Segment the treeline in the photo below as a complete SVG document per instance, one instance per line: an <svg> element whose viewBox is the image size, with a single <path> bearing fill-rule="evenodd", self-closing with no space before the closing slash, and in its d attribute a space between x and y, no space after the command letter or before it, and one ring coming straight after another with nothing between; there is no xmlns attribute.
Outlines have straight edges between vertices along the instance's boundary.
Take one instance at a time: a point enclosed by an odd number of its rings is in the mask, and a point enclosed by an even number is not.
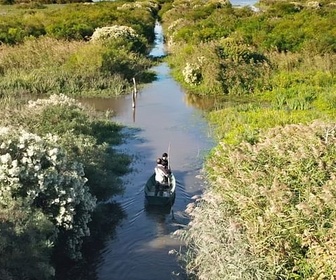
<svg viewBox="0 0 336 280"><path fill-rule="evenodd" d="M187 243L188 251L181 254L189 276L198 279L332 279L336 274L334 245L336 241L334 232L336 221L336 184L333 166L335 166L336 52L335 3L331 1L262 1L254 7L233 7L229 1L189 1L177 0L165 3L160 11L169 52L167 60L172 68L174 76L188 92L188 96L212 96L216 102L209 109L208 118L218 140L218 145L209 156L205 167L209 185L203 197L190 207L192 222L189 228L181 232L181 238Z"/></svg>

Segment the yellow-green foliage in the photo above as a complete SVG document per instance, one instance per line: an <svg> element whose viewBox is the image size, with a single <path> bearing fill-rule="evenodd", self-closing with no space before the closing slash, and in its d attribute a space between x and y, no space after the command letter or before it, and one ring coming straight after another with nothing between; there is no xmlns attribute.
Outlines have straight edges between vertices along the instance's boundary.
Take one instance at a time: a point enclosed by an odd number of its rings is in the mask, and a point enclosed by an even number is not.
<svg viewBox="0 0 336 280"><path fill-rule="evenodd" d="M162 15L168 48L173 57L169 60L174 71L174 75L189 90L199 95L245 95L281 87L281 79L287 80L292 85L303 83L308 84L318 84L325 87L335 86L335 19L333 6L326 3L321 5L317 2L299 4L287 1L277 1L255 13L247 7L240 9L234 8L230 5L217 5L214 10L212 4L200 5L198 0L188 2L176 0L170 9ZM203 57L207 58L208 69L213 69L213 76L208 74L194 64L198 57ZM196 50L188 56L187 50ZM187 72L185 69L188 62ZM189 73L186 78L185 72Z"/></svg>
<svg viewBox="0 0 336 280"><path fill-rule="evenodd" d="M153 64L146 56L150 45L154 39L154 28L158 6L155 2L141 1L130 3L115 1L94 3L61 5L49 5L43 10L20 9L20 11L6 8L0 19L0 51L0 97L12 95L47 95L63 93L74 96L96 96L103 97L119 95L130 92L131 80L136 76L139 83L147 81L154 76L146 70ZM116 30L132 30L132 38L123 36L112 37L108 43L100 42L96 43L89 40L96 30L108 29L114 26Z"/></svg>
<svg viewBox="0 0 336 280"><path fill-rule="evenodd" d="M206 164L210 185L204 197L192 213L193 218L191 227L184 235L193 256L187 264L187 270L199 279L333 279L336 269L336 168L336 123L315 122L308 125L292 125L275 127L259 137L257 144L251 144L244 142L236 147L221 143L212 153Z"/></svg>
<svg viewBox="0 0 336 280"><path fill-rule="evenodd" d="M135 29L137 33L143 35L150 43L154 38L154 32L152 28L155 22L154 17L158 10L158 6L155 2L145 1L138 1L131 4L120 1L102 1L93 3L81 3L62 5L46 5L44 9L32 9L32 7L21 5L17 5L13 6L21 9L11 9L5 8L0 19L0 42L5 43L13 44L22 42L24 38L31 36L36 37L44 35L60 39L80 40L85 39L91 36L97 27L102 27L116 24L129 26Z"/></svg>
<svg viewBox="0 0 336 280"><path fill-rule="evenodd" d="M60 93L69 94L75 96L100 96L102 97L119 95L130 91L130 80L136 73L140 81L142 73L150 66L150 61L140 54L135 53L128 49L128 46L119 41L114 43L117 45L78 41L70 41L72 42L45 37L35 39L31 39L27 40L22 44L15 46L2 46L0 49L0 74L2 78L0 82L0 92L4 95L17 95L22 94L47 95Z"/></svg>
<svg viewBox="0 0 336 280"><path fill-rule="evenodd" d="M7 71L14 71L12 72L29 70L29 73L32 69L48 67L59 67L67 61L69 57L83 48L88 43L82 42L59 40L47 37L44 37L39 39L33 38L25 40L23 44L15 46L2 45L0 49L0 65L3 70L3 74L7 74Z"/></svg>
<svg viewBox="0 0 336 280"><path fill-rule="evenodd" d="M215 129L215 133L218 139L231 144L238 144L242 141L247 141L253 144L257 140L259 133L267 129L278 125L282 125L300 123L307 123L319 118L324 119L335 119L335 109L329 110L324 113L321 113L315 110L296 110L286 109L268 108L257 105L236 105L238 106L233 106L220 110L211 112L208 117ZM323 100L321 104L326 104Z"/></svg>

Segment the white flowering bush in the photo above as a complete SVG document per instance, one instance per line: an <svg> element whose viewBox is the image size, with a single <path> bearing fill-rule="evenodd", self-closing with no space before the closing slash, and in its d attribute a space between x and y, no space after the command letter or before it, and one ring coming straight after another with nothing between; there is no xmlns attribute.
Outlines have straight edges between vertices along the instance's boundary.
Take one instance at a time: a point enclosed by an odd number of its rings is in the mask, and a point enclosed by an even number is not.
<svg viewBox="0 0 336 280"><path fill-rule="evenodd" d="M85 107L75 99L69 97L64 94L54 94L49 97L50 98L45 99L29 100L28 103L28 107L30 108L34 108L34 112L35 111L40 108L43 109L47 106L54 106L58 105L72 107L77 107L83 109L85 109Z"/></svg>
<svg viewBox="0 0 336 280"><path fill-rule="evenodd" d="M111 57L111 50L113 50L113 55L120 59L126 59L126 61L132 61L133 59L134 53L139 54L146 54L147 48L147 39L143 36L138 34L132 27L120 25L115 25L111 26L108 26L97 28L96 29L91 37L91 42L95 44L99 44L107 48L104 58L103 64L110 63ZM124 73L121 68L118 73ZM137 58L137 63L139 63L139 58ZM122 56L126 55L126 57Z"/></svg>
<svg viewBox="0 0 336 280"><path fill-rule="evenodd" d="M127 3L126 3L121 6L117 7L117 10L138 10L143 8L148 10L150 12L158 11L159 9L159 4L153 1L149 1L145 2L146 1L139 1L141 2Z"/></svg>
<svg viewBox="0 0 336 280"><path fill-rule="evenodd" d="M108 41L108 40L120 38L125 39L132 41L136 41L137 40L139 36L133 28L128 26L112 25L114 26L108 26L97 28L95 30L91 38L92 43L93 42L101 42Z"/></svg>
<svg viewBox="0 0 336 280"><path fill-rule="evenodd" d="M185 82L192 85L198 85L201 81L202 80L201 65L197 63L186 63L186 65L182 71L184 79Z"/></svg>
<svg viewBox="0 0 336 280"><path fill-rule="evenodd" d="M33 209L40 209L55 225L62 232L68 232L66 241L69 245L70 258L76 258L80 257L79 251L82 237L89 235L89 230L87 224L90 220L90 214L93 210L96 204L96 199L91 195L87 186L82 164L74 161L69 161L67 155L58 143L59 140L57 136L49 135L43 138L31 133L21 130L5 127L0 127L0 207L5 208L10 204L10 200L17 198L22 201L22 206L29 211Z"/></svg>

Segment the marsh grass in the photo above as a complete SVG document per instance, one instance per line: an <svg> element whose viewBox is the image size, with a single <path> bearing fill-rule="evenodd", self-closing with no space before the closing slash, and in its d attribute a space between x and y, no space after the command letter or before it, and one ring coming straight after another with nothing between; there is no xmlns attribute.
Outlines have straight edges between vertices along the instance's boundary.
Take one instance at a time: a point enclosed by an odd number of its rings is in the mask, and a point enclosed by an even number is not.
<svg viewBox="0 0 336 280"><path fill-rule="evenodd" d="M242 141L246 141L253 143L258 139L259 135L266 130L275 126L281 125L300 123L305 124L319 118L327 120L329 119L333 119L334 115L333 113L334 109L328 110L323 113L316 110L302 110L276 109L271 107L257 106L251 106L247 108L244 104L239 106L225 108L217 111L210 112L208 116L209 120L214 127L214 131L217 138L221 141L232 144L238 144Z"/></svg>
<svg viewBox="0 0 336 280"><path fill-rule="evenodd" d="M145 71L151 64L150 60L138 54L134 54L126 49L122 49L111 51L109 47L98 43L92 44L88 42L64 41L46 37L44 38L26 40L24 44L16 46L2 46L0 50L0 66L2 78L0 82L0 91L2 96L19 95L30 95L41 96L61 93L73 96L98 96L102 97L115 96L131 92L131 78L136 75L139 80L147 75L141 73Z"/></svg>
<svg viewBox="0 0 336 280"><path fill-rule="evenodd" d="M240 218L232 213L233 208L223 200L221 196L207 191L196 203L197 207L194 207L190 214L192 218L189 229L177 232L177 235L186 242L188 249L186 253L180 255L180 260L186 264L186 270L191 279L240 279L244 280L257 279L271 279L264 267L265 262L250 253L251 247L248 241L244 235Z"/></svg>
<svg viewBox="0 0 336 280"><path fill-rule="evenodd" d="M244 142L235 147L222 143L211 153L206 165L210 187L191 213L192 219L189 229L180 233L191 249L185 254L188 271L198 279L318 279L322 274L324 279L332 279L336 270L335 261L336 253L335 218L336 220L335 157L336 130L334 123L314 122L308 125L289 125L272 128L257 140L255 144Z"/></svg>
<svg viewBox="0 0 336 280"><path fill-rule="evenodd" d="M163 14L164 26L171 54L168 61L173 70L174 77L190 92L198 96L207 95L225 96L223 103L209 113L208 118L218 138L218 145L211 153L206 162L209 185L202 199L196 203L191 215L192 219L187 230L179 232L190 250L180 255L191 279L335 279L335 221L336 217L335 198L335 112L336 58L334 45L334 7L323 2L319 8L285 1L264 6L267 1L263 1L262 9L257 14L246 9L225 9L218 5L216 11L210 14L201 13L198 1L181 2L177 0L171 5L171 9ZM189 84L182 79L186 63L194 65L204 56L201 66L199 83ZM204 5L204 13L208 8Z"/></svg>

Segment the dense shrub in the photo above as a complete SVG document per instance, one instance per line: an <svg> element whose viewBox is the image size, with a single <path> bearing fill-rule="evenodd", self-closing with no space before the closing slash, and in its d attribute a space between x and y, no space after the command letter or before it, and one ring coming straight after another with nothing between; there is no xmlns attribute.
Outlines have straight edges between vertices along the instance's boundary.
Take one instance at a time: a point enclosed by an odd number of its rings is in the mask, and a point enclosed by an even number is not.
<svg viewBox="0 0 336 280"><path fill-rule="evenodd" d="M0 181L0 213L1 219L0 226L3 234L0 239L1 249L0 266L0 275L2 279L50 279L55 273L51 260L55 253L60 259L69 261L81 259L83 240L87 240L90 232L89 225L97 201L104 201L123 191L119 176L127 172L130 160L127 156L116 153L106 141L112 144L118 144L120 140L119 132L121 127L95 115L89 115L89 109L79 104L74 100L62 95L40 100L32 101L10 112L1 109L1 125L6 127L1 130L0 161L1 176Z"/></svg>
<svg viewBox="0 0 336 280"><path fill-rule="evenodd" d="M255 144L243 143L236 147L220 143L207 162L207 169L211 186L192 212L192 226L183 235L189 246L191 259L186 259L188 272L201 279L317 279L322 275L326 278L332 278L336 269L334 260L336 256L335 246L336 238L335 234L336 204L335 174L336 136L335 124L315 122L309 125L291 125L273 128L261 136Z"/></svg>
<svg viewBox="0 0 336 280"><path fill-rule="evenodd" d="M313 74L308 67L299 67L314 58L324 56L330 59L325 65L331 65L335 56L335 24L334 9L329 5L322 5L318 7L311 7L306 3L299 4L282 1L269 6L262 6L262 10L254 11L247 7L240 9L227 5L218 6L214 9L210 9L208 5L200 6L198 1L193 1L186 3L182 1L175 1L171 8L162 15L167 44L171 55L168 59L177 80L185 82L184 87L198 95L207 95L211 94L222 95L242 95L258 93L271 88L273 76L277 78L279 65L295 56L301 56L298 64L299 70L307 74L305 82L309 83L309 76ZM203 72L206 64L214 70L211 76ZM199 57L205 57L207 61L201 68L197 63ZM315 72L324 71L325 67L320 64L318 69L314 64ZM296 71L295 67L291 67L290 72L286 72L289 77ZM192 74L193 79L183 79L187 72ZM194 78L198 83L191 82Z"/></svg>
<svg viewBox="0 0 336 280"><path fill-rule="evenodd" d="M58 40L46 37L43 38L27 40L22 44L17 46L3 46L0 55L0 69L3 69L0 84L0 91L7 95L20 95L24 94L43 95L57 94L60 92L74 96L83 96L94 95L103 97L118 95L131 92L131 80L135 75L138 81L142 81L145 72L152 63L144 54L137 53L135 49L138 45L121 39L117 39L110 42L83 42ZM137 42L141 42L140 38Z"/></svg>
<svg viewBox="0 0 336 280"><path fill-rule="evenodd" d="M21 5L15 5L13 9L7 8L0 20L0 42L10 44L22 43L24 39L31 36L36 37L40 36L44 34L57 39L77 40L87 40L93 33L96 28L114 25L122 25L129 26L133 28L146 39L146 44L150 44L154 39L154 31L155 17L159 8L155 2L145 1L139 1L131 4L127 4L118 1L114 2L105 2L69 4L65 5L48 5L44 8ZM28 27L30 26L38 27L37 31ZM16 7L22 7L17 10Z"/></svg>

